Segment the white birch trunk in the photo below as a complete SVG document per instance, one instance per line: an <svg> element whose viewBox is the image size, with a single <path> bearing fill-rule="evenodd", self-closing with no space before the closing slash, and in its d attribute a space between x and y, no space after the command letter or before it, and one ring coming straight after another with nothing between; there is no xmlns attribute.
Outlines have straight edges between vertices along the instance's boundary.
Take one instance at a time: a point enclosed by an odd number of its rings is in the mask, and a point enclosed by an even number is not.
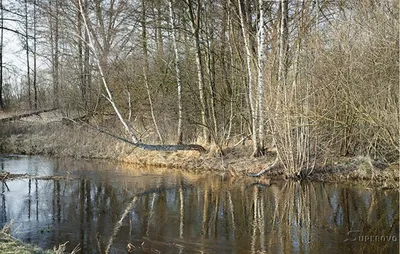
<svg viewBox="0 0 400 254"><path fill-rule="evenodd" d="M181 144L183 139L182 124L183 111L182 104L182 88L180 72L179 61L179 56L176 39L176 33L175 20L174 18L172 6L173 0L169 0L169 13L172 32L172 40L175 58L175 72L177 85L178 101L178 128L177 133L178 137L177 144Z"/></svg>
<svg viewBox="0 0 400 254"><path fill-rule="evenodd" d="M259 0L259 11L260 19L259 17L258 43L258 88L258 118L258 122L259 126L258 129L259 133L259 138L257 146L256 155L258 155L264 148L264 116L263 112L264 108L263 109L264 91L264 75L263 75L266 58L265 49L265 40L264 17L264 10L262 4L264 0Z"/></svg>
<svg viewBox="0 0 400 254"><path fill-rule="evenodd" d="M88 35L88 39L87 43L91 50L94 56L101 79L103 86L106 92L103 96L108 100L121 123L129 135L132 141L123 138L103 130L100 128L96 128L97 130L107 134L115 138L131 144L135 146L145 150L158 151L176 151L183 150L187 151L194 150L203 153L207 151L201 146L196 144L178 145L151 145L143 143L138 139L133 128L127 123L120 112L114 100L111 92L108 86L100 60L99 56L94 46L93 41L87 21L83 11L82 0L78 0L80 12L82 16L83 22Z"/></svg>
<svg viewBox="0 0 400 254"><path fill-rule="evenodd" d="M201 105L201 113L203 136L205 142L209 141L208 140L208 135L206 115L206 108L205 95L204 86L205 88L204 82L203 71L201 57L201 51L199 34L200 8L201 1L199 0L197 1L197 5L196 17L194 16L192 2L193 1L189 0L188 4L190 5L188 10L191 21L190 23L192 32L195 39L196 54L196 63L198 80L199 92L199 97Z"/></svg>
<svg viewBox="0 0 400 254"><path fill-rule="evenodd" d="M286 0L281 1L281 11L280 38L279 45L280 43L279 52L279 56L278 77L278 84L282 89L285 85L286 79L286 51L288 31L287 30L287 11L288 6L287 5Z"/></svg>
<svg viewBox="0 0 400 254"><path fill-rule="evenodd" d="M244 41L246 52L246 59L248 75L248 90L249 102L251 118L252 128L253 151L254 155L257 151L258 144L257 129L257 123L253 94L253 80L252 71L251 60L252 56L250 46L249 44L248 33L246 30L246 26L240 0L238 0L239 14L240 15L241 27Z"/></svg>
<svg viewBox="0 0 400 254"><path fill-rule="evenodd" d="M79 0L79 6L82 17L88 36L88 45L92 50L93 54L94 54L97 65L106 94L105 98L109 101L114 110L115 113L127 132L130 134L131 138L134 143L139 143L139 140L133 130L127 123L120 112L114 101L110 90L105 79L104 72L99 60L100 59L94 46L93 42L92 37L90 33L87 21L85 15L83 15L84 12L81 0Z"/></svg>

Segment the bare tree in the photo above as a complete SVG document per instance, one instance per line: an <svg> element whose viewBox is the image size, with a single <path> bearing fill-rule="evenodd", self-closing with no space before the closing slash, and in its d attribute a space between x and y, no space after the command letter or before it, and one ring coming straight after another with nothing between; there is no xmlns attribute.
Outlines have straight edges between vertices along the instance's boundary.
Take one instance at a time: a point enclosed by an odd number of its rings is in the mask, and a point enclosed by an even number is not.
<svg viewBox="0 0 400 254"><path fill-rule="evenodd" d="M206 78L208 84L209 90L209 108L210 122L213 124L210 124L210 128L212 131L212 136L214 140L217 145L219 143L218 136L218 131L217 106L217 96L216 73L215 44L216 40L215 31L215 27L217 23L215 16L215 14L218 10L218 5L216 5L211 1L206 3L205 3L203 8L205 9L204 13L203 24L204 22L203 28L202 39L205 43L205 64L207 73Z"/></svg>
<svg viewBox="0 0 400 254"><path fill-rule="evenodd" d="M154 111L154 107L152 98L150 88L148 77L149 62L148 59L147 37L146 24L146 9L145 0L142 0L142 21L141 19L142 25L142 42L144 58L144 62L143 71L144 81L146 89L150 107L150 110L155 129L156 129L157 134L162 144L164 142L158 126Z"/></svg>
<svg viewBox="0 0 400 254"><path fill-rule="evenodd" d="M153 150L177 150L189 148L184 146L151 146L139 140L147 135L150 127L162 143L172 142L181 145L184 140L194 140L199 137L208 143L212 137L215 143L228 145L230 140L246 145L245 139L251 137L252 142L248 148L253 156L262 156L271 137L277 149L277 159L267 169L280 163L290 177L306 176L311 173L315 160L322 153L338 155L369 155L394 161L398 147L397 122L389 120L397 117L398 96L394 89L394 81L398 80L398 21L398 6L391 0L384 3L347 1L264 1L236 0L202 1L198 0L110 1L100 0L38 1L19 0L18 20L22 32L18 33L24 46L28 49L26 58L32 65L29 77L33 78L33 87L26 88L26 83L20 98L31 97L32 107L42 106L35 103L51 97L54 106L85 108L91 117L96 119L113 110L131 138L126 141L143 148ZM38 89L41 76L36 77L36 56L38 65L43 59L49 63L52 89ZM162 127L163 122L174 130L173 140L169 140ZM0 107L4 107L5 82L0 82ZM185 122L198 124L199 128L185 128ZM28 29L24 7L29 7L29 25ZM48 25L42 21L42 15L49 20ZM42 33L51 39L45 42ZM9 10L2 9L6 18Z"/></svg>
<svg viewBox="0 0 400 254"><path fill-rule="evenodd" d="M204 72L203 68L201 51L200 38L200 31L201 7L202 5L200 0L195 3L191 0L187 1L188 8L188 12L190 19L190 25L192 33L194 37L195 47L196 61L198 84L199 93L199 97L201 108L201 118L202 122L203 138L205 142L209 142L209 135L206 112L207 112L205 92L204 77Z"/></svg>
<svg viewBox="0 0 400 254"><path fill-rule="evenodd" d="M31 79L30 60L30 56L29 51L30 53L29 40L29 35L28 16L29 18L28 9L28 2L29 1L25 0L25 41L26 57L27 77L28 97L29 108L32 109L31 89Z"/></svg>
<svg viewBox="0 0 400 254"><path fill-rule="evenodd" d="M59 12L60 4L59 0L49 2L49 11L50 15L49 19L50 29L50 38L51 52L52 56L51 57L52 69L53 95L53 107L57 108L60 106L59 97L60 96L59 92L60 88L59 71L59 43L60 39L59 22L60 17Z"/></svg>
<svg viewBox="0 0 400 254"><path fill-rule="evenodd" d="M257 99L258 106L257 104L258 113L257 117L258 123L258 139L256 143L257 148L254 152L255 156L261 155L264 149L264 134L265 130L264 125L264 102L263 104L264 98L264 67L266 59L265 44L265 38L266 40L265 31L264 16L265 14L263 1L259 0L259 15L258 34L257 38L258 42L258 66L257 70L258 74Z"/></svg>
<svg viewBox="0 0 400 254"><path fill-rule="evenodd" d="M250 46L249 38L249 34L245 20L242 4L240 0L238 0L238 5L241 27L246 53L247 75L248 93L248 97L250 109L251 120L252 134L253 150L253 154L256 155L258 150L257 122L253 91L253 82L252 59L253 55Z"/></svg>
<svg viewBox="0 0 400 254"><path fill-rule="evenodd" d="M6 108L5 107L3 99L3 57L4 37L4 17L3 2L4 1L0 0L0 43L0 108L2 109Z"/></svg>
<svg viewBox="0 0 400 254"><path fill-rule="evenodd" d="M173 48L174 52L175 66L175 74L177 86L178 106L178 122L177 135L178 139L177 140L177 144L182 144L183 140L182 121L183 116L182 97L182 85L180 72L179 59L179 54L177 45L176 32L175 20L172 5L173 7L173 0L169 0L168 5L169 3L169 13L171 29L172 39Z"/></svg>
<svg viewBox="0 0 400 254"><path fill-rule="evenodd" d="M34 99L34 109L37 109L38 107L38 94L37 75L37 4L36 0L34 0L33 3L33 79Z"/></svg>
<svg viewBox="0 0 400 254"><path fill-rule="evenodd" d="M104 96L111 105L118 118L123 126L125 130L129 135L131 140L125 139L111 133L104 131L105 133L118 139L131 144L137 147L141 148L145 150L166 151L189 150L194 150L198 151L202 153L206 151L202 146L194 144L184 145L151 145L143 143L141 141L137 136L134 129L131 127L121 114L108 85L103 68L102 61L103 61L99 55L93 41L89 28L88 22L85 17L83 9L82 0L78 0L79 2L80 11L85 28L88 33L88 40L87 42L91 49L95 59L97 62L97 66L105 92Z"/></svg>

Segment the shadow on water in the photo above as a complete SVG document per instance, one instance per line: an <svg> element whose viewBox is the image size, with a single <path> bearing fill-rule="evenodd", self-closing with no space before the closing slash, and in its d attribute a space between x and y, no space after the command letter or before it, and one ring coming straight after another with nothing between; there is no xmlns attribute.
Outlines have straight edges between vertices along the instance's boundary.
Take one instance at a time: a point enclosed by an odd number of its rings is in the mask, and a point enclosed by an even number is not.
<svg viewBox="0 0 400 254"><path fill-rule="evenodd" d="M55 175L70 176L71 180L59 179L46 180L30 179L7 181L8 189L3 184L1 197L0 218L1 225L12 222L12 234L26 242L37 244L44 249L67 242L70 251L79 245L82 253L190 253L397 253L399 246L399 200L397 190L379 190L344 186L337 184L286 182L259 183L251 179L225 179L211 174L199 175L168 169L128 169L108 163L34 157L0 158L0 169L14 173L28 173L38 175Z"/></svg>

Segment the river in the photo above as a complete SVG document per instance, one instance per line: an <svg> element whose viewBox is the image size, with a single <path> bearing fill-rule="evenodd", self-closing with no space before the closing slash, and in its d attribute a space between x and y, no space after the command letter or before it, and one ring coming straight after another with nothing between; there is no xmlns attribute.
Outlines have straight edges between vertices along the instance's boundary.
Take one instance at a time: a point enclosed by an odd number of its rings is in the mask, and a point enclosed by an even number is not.
<svg viewBox="0 0 400 254"><path fill-rule="evenodd" d="M383 190L349 185L308 182L261 181L253 178L230 178L211 173L196 174L181 170L124 166L96 160L59 159L36 156L10 156L0 155L0 169L5 171L42 177L38 179L26 177L1 183L0 220L1 227L11 223L11 234L25 242L35 244L47 250L67 242L67 250L71 251L78 246L82 253L291 253L399 253L399 194L397 190Z"/></svg>

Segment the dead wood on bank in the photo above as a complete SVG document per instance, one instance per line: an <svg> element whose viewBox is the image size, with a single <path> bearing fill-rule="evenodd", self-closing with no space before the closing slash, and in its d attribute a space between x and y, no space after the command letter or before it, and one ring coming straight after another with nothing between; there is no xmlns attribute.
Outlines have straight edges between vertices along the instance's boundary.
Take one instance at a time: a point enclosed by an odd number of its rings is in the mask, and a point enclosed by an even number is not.
<svg viewBox="0 0 400 254"><path fill-rule="evenodd" d="M279 156L276 156L275 161L271 164L264 168L264 169L257 173L248 173L247 175L251 177L258 177L271 170L279 164Z"/></svg>
<svg viewBox="0 0 400 254"><path fill-rule="evenodd" d="M85 122L80 119L73 119L64 117L63 119L65 119L77 124L81 123L92 129L124 142L132 145L138 148L149 151L168 151L172 152L181 151L197 151L202 154L208 151L203 146L196 144L189 144L169 145L155 145L143 143L139 141L140 140L136 138L137 142L132 141L123 137L119 136L108 131L103 128L96 126L96 127L89 124ZM79 123L76 121L79 120Z"/></svg>
<svg viewBox="0 0 400 254"><path fill-rule="evenodd" d="M133 145L141 149L149 151L169 151L173 152L178 151L197 151L200 153L205 153L207 150L203 147L201 145L193 144L167 145L155 145L147 144L140 142L134 142L122 137L118 136L107 131L101 128L97 127L96 130L112 137L122 141Z"/></svg>
<svg viewBox="0 0 400 254"><path fill-rule="evenodd" d="M56 108L52 108L50 109L45 109L31 112L15 115L9 117L1 118L0 119L0 123L12 121L18 120L22 118L34 115L38 115L42 113L49 112L56 110Z"/></svg>

